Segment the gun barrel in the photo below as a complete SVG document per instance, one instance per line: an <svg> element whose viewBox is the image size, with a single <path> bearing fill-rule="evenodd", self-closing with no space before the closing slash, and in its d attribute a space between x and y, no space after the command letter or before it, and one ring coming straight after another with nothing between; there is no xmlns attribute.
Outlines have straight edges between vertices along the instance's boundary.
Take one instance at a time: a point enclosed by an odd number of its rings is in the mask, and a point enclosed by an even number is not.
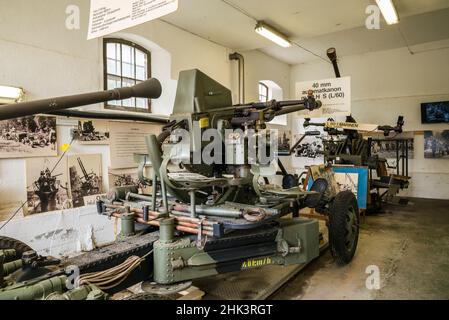
<svg viewBox="0 0 449 320"><path fill-rule="evenodd" d="M143 82L131 87L118 88L111 90L60 97L20 103L0 106L0 120L6 120L19 117L42 113L47 113L98 103L116 100L121 100L131 98L133 97L140 98L156 99L160 97L162 90L160 82L154 77Z"/></svg>
<svg viewBox="0 0 449 320"><path fill-rule="evenodd" d="M286 104L282 105L282 109L275 112L275 116L278 116L288 114L295 112L306 110L312 111L313 110L321 108L322 104L322 102L321 101L310 98L306 100L305 100L300 104Z"/></svg>
<svg viewBox="0 0 449 320"><path fill-rule="evenodd" d="M84 178L87 180L89 176L82 162L81 158L78 157L77 160L82 171Z"/></svg>

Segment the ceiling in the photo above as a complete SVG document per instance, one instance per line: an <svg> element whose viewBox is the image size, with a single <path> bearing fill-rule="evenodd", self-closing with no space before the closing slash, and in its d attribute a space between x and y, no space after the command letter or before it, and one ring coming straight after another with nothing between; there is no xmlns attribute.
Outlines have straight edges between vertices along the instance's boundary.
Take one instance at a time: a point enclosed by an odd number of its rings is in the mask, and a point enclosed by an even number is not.
<svg viewBox="0 0 449 320"><path fill-rule="evenodd" d="M339 50L339 56L384 50L441 40L449 38L449 0L394 0L401 20L399 24L394 26L382 25L380 30L369 30L364 26L367 15L365 11L367 6L376 2L372 0L295 0L180 0L178 12L165 16L162 20L224 46L240 51L244 51L257 49L280 60L290 64L304 63L324 56L327 48L334 46ZM253 32L257 20L265 21L284 33L293 41L307 50L302 49L296 45L285 50Z"/></svg>

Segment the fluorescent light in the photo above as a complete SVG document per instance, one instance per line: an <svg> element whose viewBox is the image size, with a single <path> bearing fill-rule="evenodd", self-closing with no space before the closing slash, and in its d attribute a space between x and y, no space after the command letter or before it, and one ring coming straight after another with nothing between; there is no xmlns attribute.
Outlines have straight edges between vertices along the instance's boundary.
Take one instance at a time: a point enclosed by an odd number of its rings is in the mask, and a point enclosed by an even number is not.
<svg viewBox="0 0 449 320"><path fill-rule="evenodd" d="M0 84L0 102L3 103L8 103L17 102L21 100L23 98L24 92L22 88L13 87L9 86L1 86Z"/></svg>
<svg viewBox="0 0 449 320"><path fill-rule="evenodd" d="M275 43L282 47L286 48L291 46L291 44L287 37L270 26L264 23L260 22L258 22L256 26L255 31L259 34Z"/></svg>
<svg viewBox="0 0 449 320"><path fill-rule="evenodd" d="M399 22L399 18L396 9L392 0L376 0L376 2L382 13L388 25L396 24Z"/></svg>

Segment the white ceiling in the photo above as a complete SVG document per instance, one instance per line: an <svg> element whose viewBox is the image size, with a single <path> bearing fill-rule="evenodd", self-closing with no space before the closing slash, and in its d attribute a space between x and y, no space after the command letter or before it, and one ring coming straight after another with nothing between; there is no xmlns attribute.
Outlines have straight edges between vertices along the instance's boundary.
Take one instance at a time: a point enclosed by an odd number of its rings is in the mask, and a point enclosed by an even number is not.
<svg viewBox="0 0 449 320"><path fill-rule="evenodd" d="M178 11L163 18L167 22L224 46L241 51L258 49L286 63L295 64L306 62L318 58L312 54L296 46L286 49L277 46L254 32L256 20L262 20L272 25L296 42L316 54L324 56L327 48L334 46L338 49L339 56L391 49L410 45L410 46L449 38L449 0L394 0L401 19L400 24L393 26L382 25L381 30L369 30L365 28L366 6L374 4L375 0L209 0L180 0Z"/></svg>

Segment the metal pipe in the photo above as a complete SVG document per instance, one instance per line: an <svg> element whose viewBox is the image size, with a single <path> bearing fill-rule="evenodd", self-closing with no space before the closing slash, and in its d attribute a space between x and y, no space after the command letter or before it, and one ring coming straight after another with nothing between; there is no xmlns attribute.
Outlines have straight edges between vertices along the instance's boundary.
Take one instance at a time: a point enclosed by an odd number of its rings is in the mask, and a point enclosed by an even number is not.
<svg viewBox="0 0 449 320"><path fill-rule="evenodd" d="M195 191L193 190L192 189L189 193L190 197L190 209L191 217L193 218L197 218L196 207Z"/></svg>
<svg viewBox="0 0 449 320"><path fill-rule="evenodd" d="M406 140L405 152L406 154L405 153L406 161L406 172L405 176L409 177L408 176L409 169L408 166L408 156L409 158L408 151L408 140Z"/></svg>
<svg viewBox="0 0 449 320"><path fill-rule="evenodd" d="M152 168L161 182L161 189L163 185L170 194L178 199L182 200L187 201L188 197L186 197L185 193L181 192L177 190L174 190L168 186L165 186L163 179L161 178L160 171L162 163L162 153L160 143L157 136L152 134L145 137L146 142L149 156L152 164Z"/></svg>
<svg viewBox="0 0 449 320"><path fill-rule="evenodd" d="M130 200L131 198L148 202L153 203L152 201L153 201L151 197L143 195L130 192L128 192L126 196L125 200Z"/></svg>
<svg viewBox="0 0 449 320"><path fill-rule="evenodd" d="M239 210L233 210L229 208L217 207L212 207L200 205L201 206L196 206L195 212L198 214L208 216L228 217L231 218L238 218L242 217L242 212ZM174 210L182 212L191 213L191 208L187 206L179 204L175 204L173 207Z"/></svg>
<svg viewBox="0 0 449 320"><path fill-rule="evenodd" d="M112 90L88 93L75 95L52 98L22 103L5 105L0 107L0 120L6 120L35 114L52 112L109 101L126 99L134 97L143 98L159 98L162 92L162 88L160 82L154 77L132 87L117 88Z"/></svg>
<svg viewBox="0 0 449 320"><path fill-rule="evenodd" d="M186 217L173 216L173 218L177 221L182 222L193 223L197 224L202 223L202 225L210 226L214 225L211 222L202 220L196 218ZM144 214L143 210L138 208L130 208L130 211L136 215L136 217L141 218L142 218L143 221ZM148 215L150 219L157 219L162 217L160 213L158 212L150 211L149 210ZM123 208L122 206L114 205L105 205L106 208L115 209L119 209ZM111 215L118 218L121 218L121 214L118 212L116 212Z"/></svg>
<svg viewBox="0 0 449 320"><path fill-rule="evenodd" d="M335 74L337 78L340 78L341 76L338 65L337 55L336 53L336 49L332 47L327 50L327 55L331 62L333 66Z"/></svg>
<svg viewBox="0 0 449 320"><path fill-rule="evenodd" d="M165 182L163 178L161 178L161 191L163 200L164 210L165 208L165 213L169 213L168 205L167 194L167 190L165 184Z"/></svg>
<svg viewBox="0 0 449 320"><path fill-rule="evenodd" d="M143 219L146 221L150 220L149 219L149 212L150 210L148 205L147 205L143 207Z"/></svg>
<svg viewBox="0 0 449 320"><path fill-rule="evenodd" d="M223 204L236 189L236 187L234 186L232 186L228 188L224 194L222 194L216 202L215 204L218 205Z"/></svg>
<svg viewBox="0 0 449 320"><path fill-rule="evenodd" d="M193 234L199 234L198 224L202 223L202 234L204 235L213 236L213 226L211 222L207 221L201 221L200 219L196 219L185 217L171 217L175 222L175 230L181 231ZM159 213L149 212L150 219L147 221L143 218L143 214L142 210L136 209L131 208L130 212L134 212L137 214L133 217L137 223L144 225L160 227L160 221L154 219L161 218ZM123 215L117 212L112 214L113 217L121 219ZM195 230L195 232L192 231Z"/></svg>
<svg viewBox="0 0 449 320"><path fill-rule="evenodd" d="M229 55L229 60L237 60L238 62L238 73L239 81L238 79L239 91L239 103L244 105L245 101L245 63L244 56L237 52L235 52Z"/></svg>
<svg viewBox="0 0 449 320"><path fill-rule="evenodd" d="M156 211L156 206L157 188L157 178L156 171L153 167L152 169L152 211Z"/></svg>
<svg viewBox="0 0 449 320"><path fill-rule="evenodd" d="M99 119L112 120L133 121L137 121L153 123L167 124L170 120L160 117L152 116L150 115L129 113L107 112L90 111L86 111L74 110L70 109L68 110L63 110L47 112L47 114L52 115L71 118Z"/></svg>
<svg viewBox="0 0 449 320"><path fill-rule="evenodd" d="M178 224L174 226L176 230L192 234L198 234L199 230L195 228L192 228ZM145 221L141 218L137 218L136 221L137 223L145 225L161 227L159 221ZM213 232L205 230L202 230L202 235L213 236Z"/></svg>

